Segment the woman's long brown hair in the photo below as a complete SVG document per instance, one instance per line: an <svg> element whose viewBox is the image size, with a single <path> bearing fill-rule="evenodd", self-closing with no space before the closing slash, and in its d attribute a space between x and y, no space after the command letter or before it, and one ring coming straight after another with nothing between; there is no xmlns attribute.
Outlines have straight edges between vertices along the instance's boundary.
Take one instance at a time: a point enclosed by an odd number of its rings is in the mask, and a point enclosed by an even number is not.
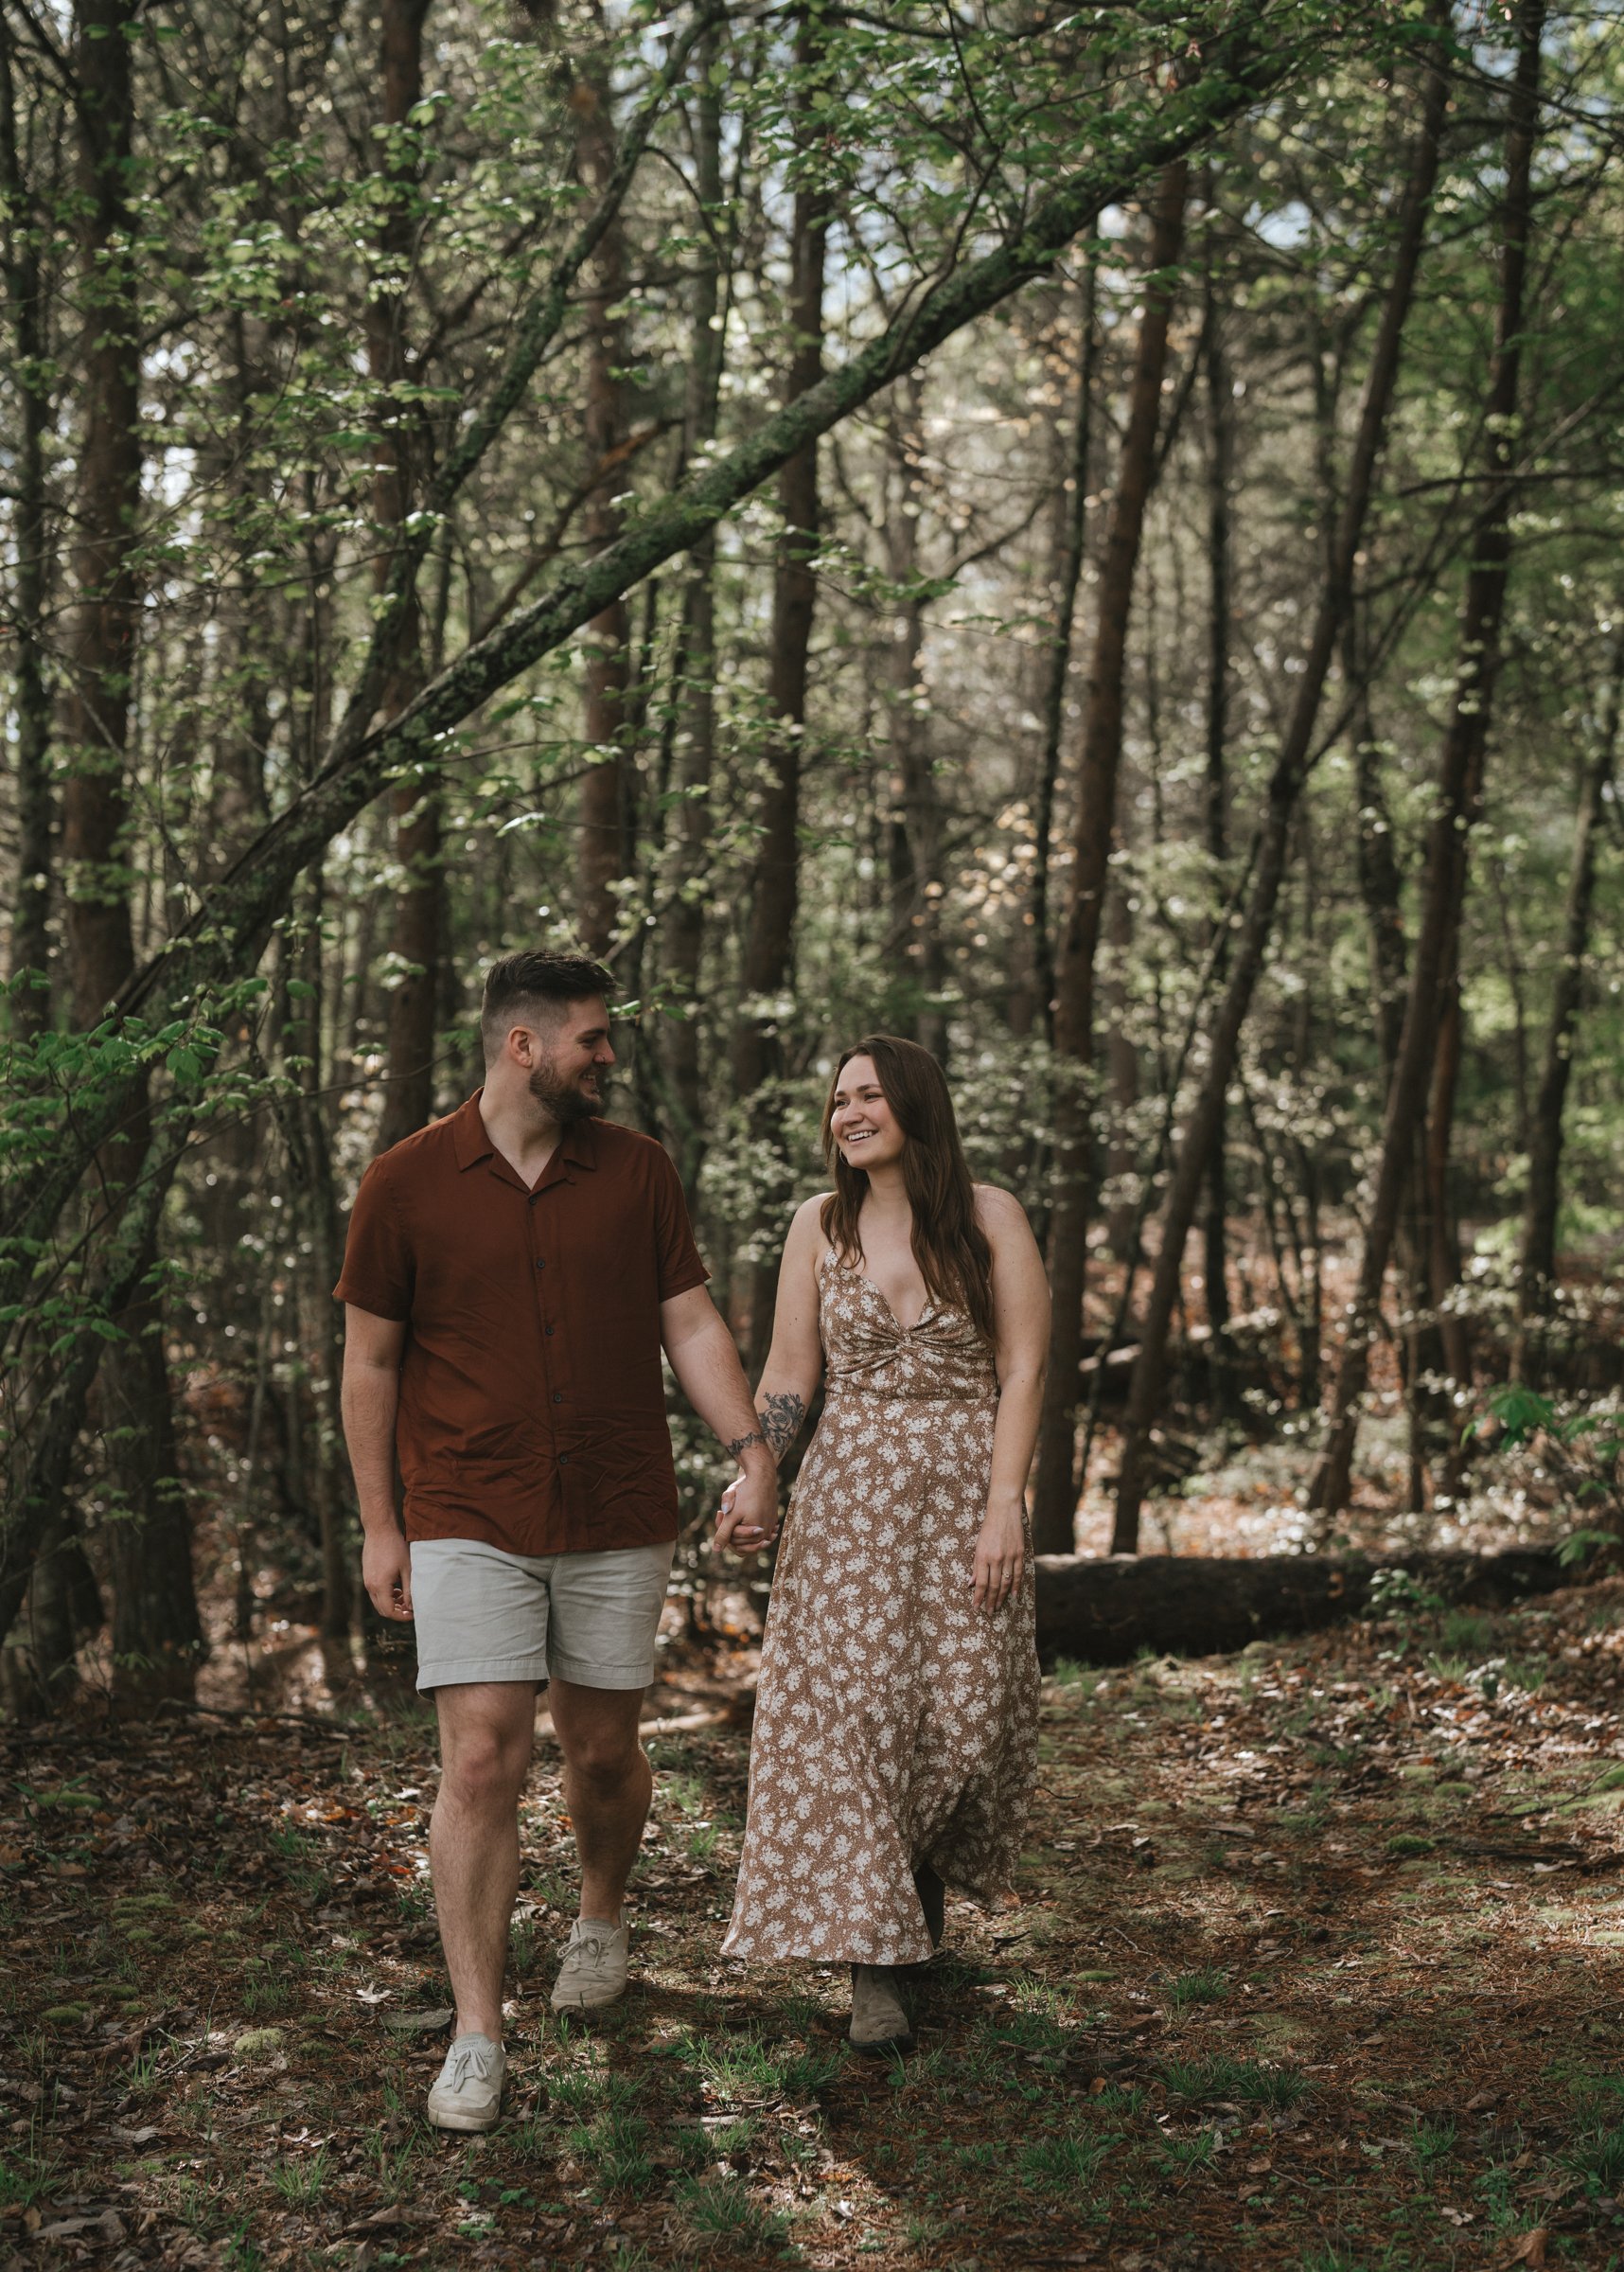
<svg viewBox="0 0 1624 2272"><path fill-rule="evenodd" d="M858 1216L869 1186L868 1173L850 1164L832 1135L834 1101L845 1065L860 1056L871 1057L880 1088L907 1141L902 1156L904 1180L912 1214L911 1246L929 1297L941 1305L962 1305L987 1344L995 1342L990 1245L976 1219L974 1192L945 1077L939 1063L927 1050L907 1039L874 1034L856 1042L843 1052L832 1079L822 1119L823 1149L836 1187L821 1210L821 1230L839 1258L848 1263L863 1260Z"/></svg>

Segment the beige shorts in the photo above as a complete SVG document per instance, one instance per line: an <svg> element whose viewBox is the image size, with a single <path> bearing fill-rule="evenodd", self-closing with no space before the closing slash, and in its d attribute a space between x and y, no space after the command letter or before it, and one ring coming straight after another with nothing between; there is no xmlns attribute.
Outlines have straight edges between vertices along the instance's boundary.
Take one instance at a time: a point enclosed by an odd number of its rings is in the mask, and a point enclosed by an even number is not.
<svg viewBox="0 0 1624 2272"><path fill-rule="evenodd" d="M653 1681L656 1638L675 1551L674 1542L536 1557L512 1553L478 1540L449 1538L412 1542L410 1549L413 1603L419 1664L418 1690L477 1682L566 1680L595 1689L645 1689Z"/></svg>

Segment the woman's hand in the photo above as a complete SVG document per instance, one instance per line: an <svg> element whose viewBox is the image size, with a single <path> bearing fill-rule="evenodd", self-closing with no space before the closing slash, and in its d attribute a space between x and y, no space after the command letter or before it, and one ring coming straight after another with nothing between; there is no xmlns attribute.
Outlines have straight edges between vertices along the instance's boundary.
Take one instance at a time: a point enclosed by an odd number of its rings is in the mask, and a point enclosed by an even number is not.
<svg viewBox="0 0 1624 2272"><path fill-rule="evenodd" d="M776 1474L774 1470L763 1478L741 1472L721 1495L713 1540L714 1549L729 1548L746 1557L770 1544L777 1531Z"/></svg>
<svg viewBox="0 0 1624 2272"><path fill-rule="evenodd" d="M1018 1502L990 1505L979 1536L974 1562L973 1591L976 1609L991 1615L1005 1606L1019 1586L1025 1564L1025 1538L1022 1505Z"/></svg>

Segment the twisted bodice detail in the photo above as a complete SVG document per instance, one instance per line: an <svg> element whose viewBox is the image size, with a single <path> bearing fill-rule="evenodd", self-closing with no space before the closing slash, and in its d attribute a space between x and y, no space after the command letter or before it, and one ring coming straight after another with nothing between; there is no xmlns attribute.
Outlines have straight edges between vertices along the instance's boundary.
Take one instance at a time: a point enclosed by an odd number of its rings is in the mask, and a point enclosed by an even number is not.
<svg viewBox="0 0 1624 2272"><path fill-rule="evenodd" d="M830 1249L820 1265L820 1328L824 1351L828 1395L854 1394L907 1400L985 1403L996 1400L998 1386L991 1355L965 1311L931 1301L914 1326L903 1327L878 1286L861 1270L841 1261Z"/></svg>

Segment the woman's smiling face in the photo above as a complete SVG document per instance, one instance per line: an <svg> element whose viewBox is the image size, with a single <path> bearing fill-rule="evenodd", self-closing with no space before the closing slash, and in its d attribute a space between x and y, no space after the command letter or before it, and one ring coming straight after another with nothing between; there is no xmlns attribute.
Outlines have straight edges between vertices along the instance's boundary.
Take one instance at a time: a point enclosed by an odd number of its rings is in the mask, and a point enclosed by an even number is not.
<svg viewBox="0 0 1624 2272"><path fill-rule="evenodd" d="M865 1170L899 1160L907 1141L879 1083L872 1057L862 1054L848 1060L838 1073L830 1113L830 1130L849 1164Z"/></svg>

